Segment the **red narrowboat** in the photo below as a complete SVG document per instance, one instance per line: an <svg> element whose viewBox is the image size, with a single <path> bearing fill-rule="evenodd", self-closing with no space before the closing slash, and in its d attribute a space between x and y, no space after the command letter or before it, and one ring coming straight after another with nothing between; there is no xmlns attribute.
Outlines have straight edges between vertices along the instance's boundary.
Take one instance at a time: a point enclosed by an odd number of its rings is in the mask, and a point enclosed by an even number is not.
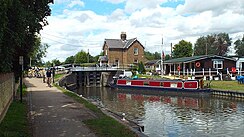
<svg viewBox="0 0 244 137"><path fill-rule="evenodd" d="M210 92L210 89L204 89L203 86L203 81L201 80L160 80L142 79L118 79L110 86L118 88L128 88L143 89L147 89L166 91L175 91L200 92Z"/></svg>

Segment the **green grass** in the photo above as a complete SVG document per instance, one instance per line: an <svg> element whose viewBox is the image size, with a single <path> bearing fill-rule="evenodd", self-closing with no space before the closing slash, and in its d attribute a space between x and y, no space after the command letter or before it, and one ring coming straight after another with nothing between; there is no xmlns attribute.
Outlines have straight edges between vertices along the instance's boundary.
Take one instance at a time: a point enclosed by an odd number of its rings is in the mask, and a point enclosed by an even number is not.
<svg viewBox="0 0 244 137"><path fill-rule="evenodd" d="M63 77L65 74L55 74L54 77L55 81L56 81Z"/></svg>
<svg viewBox="0 0 244 137"><path fill-rule="evenodd" d="M3 137L31 137L28 123L27 112L27 106L26 102L21 103L18 101L13 101L9 108L7 113L5 117L1 123L0 126L0 136Z"/></svg>
<svg viewBox="0 0 244 137"><path fill-rule="evenodd" d="M105 117L101 117L98 119L93 119L85 121L84 122L89 128L96 132L97 135L103 137L134 137L137 135L133 133L129 130L129 129L117 121L107 116L103 116Z"/></svg>
<svg viewBox="0 0 244 137"><path fill-rule="evenodd" d="M98 118L83 121L87 126L99 136L102 137L135 137L136 135L136 134L132 132L129 128L124 125L120 123L114 119L106 115L96 106L88 101L80 97L76 94L72 92L66 90L62 88L57 85L54 85L59 89L66 95L71 97L78 102L82 104L87 108L94 112L94 113Z"/></svg>
<svg viewBox="0 0 244 137"><path fill-rule="evenodd" d="M27 93L27 88L25 84L23 83L22 88L22 92L24 97ZM18 88L17 90L18 94L20 92L20 88Z"/></svg>
<svg viewBox="0 0 244 137"><path fill-rule="evenodd" d="M238 82L236 81L212 81L211 80L210 87L212 89L218 90L231 91L235 91L244 92L244 84L238 84ZM210 81L204 81L204 83L205 85L210 82Z"/></svg>

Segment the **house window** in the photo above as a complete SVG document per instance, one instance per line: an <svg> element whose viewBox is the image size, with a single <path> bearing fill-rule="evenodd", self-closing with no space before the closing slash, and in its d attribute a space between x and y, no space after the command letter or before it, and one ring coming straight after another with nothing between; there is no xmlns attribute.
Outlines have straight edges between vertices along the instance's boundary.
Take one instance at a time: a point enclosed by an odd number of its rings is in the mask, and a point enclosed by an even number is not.
<svg viewBox="0 0 244 137"><path fill-rule="evenodd" d="M108 55L108 52L106 48L105 53L105 55Z"/></svg>
<svg viewBox="0 0 244 137"><path fill-rule="evenodd" d="M223 69L223 61L221 60L214 60L213 63L213 68L218 69Z"/></svg>
<svg viewBox="0 0 244 137"><path fill-rule="evenodd" d="M134 59L134 63L138 63L138 59Z"/></svg>
<svg viewBox="0 0 244 137"><path fill-rule="evenodd" d="M134 48L134 55L138 55L138 48Z"/></svg>

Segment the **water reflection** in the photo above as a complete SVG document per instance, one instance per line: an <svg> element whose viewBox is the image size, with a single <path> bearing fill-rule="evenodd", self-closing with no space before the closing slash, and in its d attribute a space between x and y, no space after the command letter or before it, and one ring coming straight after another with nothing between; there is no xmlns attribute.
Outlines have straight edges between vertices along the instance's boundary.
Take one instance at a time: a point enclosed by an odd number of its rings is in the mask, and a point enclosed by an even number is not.
<svg viewBox="0 0 244 137"><path fill-rule="evenodd" d="M159 95L146 95L140 91L122 90L115 90L108 88L79 88L76 92L93 101L95 101L102 106L107 108L114 112L119 114L126 113L126 118L139 122L141 125L145 126L145 134L152 137L173 136L238 136L243 136L244 132L244 102L233 100L220 99L212 97L208 94L179 93L175 92L167 92L158 96Z"/></svg>

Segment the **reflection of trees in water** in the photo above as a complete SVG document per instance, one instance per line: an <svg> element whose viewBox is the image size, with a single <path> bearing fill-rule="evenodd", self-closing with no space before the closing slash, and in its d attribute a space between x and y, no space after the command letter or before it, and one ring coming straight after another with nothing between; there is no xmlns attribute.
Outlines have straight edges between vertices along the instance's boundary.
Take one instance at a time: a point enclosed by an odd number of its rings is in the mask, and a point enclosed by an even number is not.
<svg viewBox="0 0 244 137"><path fill-rule="evenodd" d="M158 96L154 95L132 94L125 93L108 88L86 88L84 89L79 89L78 93L83 95L83 96L94 100L99 102L105 107L116 113L120 114L125 113L127 119L135 120L139 119L150 120L150 117L145 116L150 116L155 117L153 111L160 111L168 114L163 114L157 118L161 123L165 123L164 119L165 120L172 122L174 126L179 126L187 131L184 132L191 132L199 129L201 133L205 132L210 134L211 130L215 130L220 131L217 133L223 133L220 127L232 129L228 127L233 124L233 128L238 128L238 124L244 124L244 116L243 118L244 110L244 103L240 101L238 106L238 102L234 100L228 100L213 98L210 96L186 96L186 94L182 95L162 95ZM155 102L159 108L153 109ZM167 126L167 124L164 124L160 126Z"/></svg>

